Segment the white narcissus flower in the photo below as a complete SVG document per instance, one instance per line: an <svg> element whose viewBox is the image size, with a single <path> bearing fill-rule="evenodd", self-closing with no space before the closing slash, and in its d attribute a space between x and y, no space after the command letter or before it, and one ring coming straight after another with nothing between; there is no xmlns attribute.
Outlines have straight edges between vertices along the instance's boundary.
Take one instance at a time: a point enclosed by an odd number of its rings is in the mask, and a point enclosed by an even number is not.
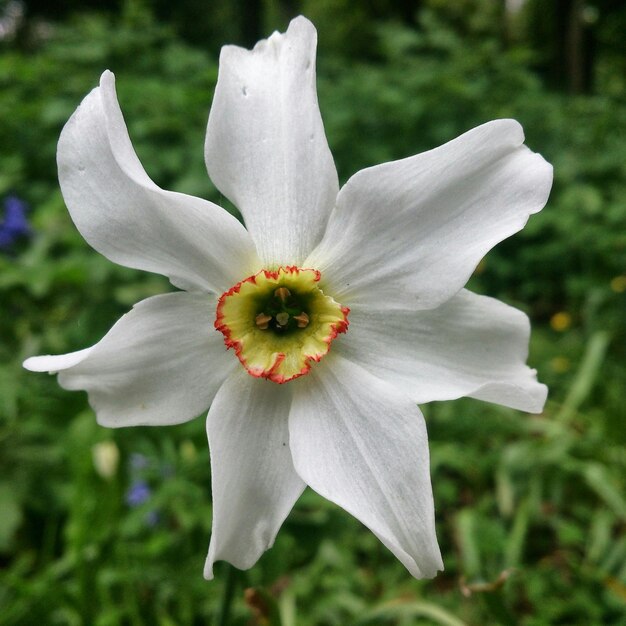
<svg viewBox="0 0 626 626"><path fill-rule="evenodd" d="M529 322L525 314L498 301L462 289L478 262L493 245L518 231L546 202L552 182L552 166L524 146L523 130L515 120L489 122L432 151L359 171L340 189L320 116L315 87L316 30L301 16L292 21L285 34L275 33L251 50L224 46L205 144L207 171L218 189L241 210L247 230L230 214L208 201L160 189L145 173L132 147L116 97L113 75L107 71L65 126L58 145L59 179L71 217L86 240L114 263L166 275L180 291L145 299L119 320L97 345L68 355L30 357L24 366L34 371L58 372L62 387L86 390L100 424L111 427L174 424L189 420L210 407L207 420L214 500L213 529L204 576L212 578L214 560L224 559L241 568L250 568L273 542L279 528L306 485L351 513L374 532L415 577L431 577L443 567L436 539L426 427L417 403L468 396L531 412L542 410L547 390L526 365Z"/></svg>

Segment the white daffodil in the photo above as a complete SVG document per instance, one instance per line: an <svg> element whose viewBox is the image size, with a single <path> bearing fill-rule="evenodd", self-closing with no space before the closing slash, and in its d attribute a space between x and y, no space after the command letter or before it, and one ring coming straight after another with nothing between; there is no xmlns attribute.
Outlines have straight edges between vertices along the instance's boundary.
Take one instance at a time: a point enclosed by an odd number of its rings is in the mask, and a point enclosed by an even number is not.
<svg viewBox="0 0 626 626"><path fill-rule="evenodd" d="M70 214L85 240L114 263L166 275L180 291L145 299L119 320L98 344L72 354L33 357L24 362L28 370L58 372L62 387L86 390L100 424L111 427L174 424L189 420L210 407L207 420L214 499L213 529L204 576L212 578L214 560L225 559L240 568L250 568L273 542L279 528L306 485L349 512L370 528L415 577L432 577L443 565L436 540L426 427L417 403L468 396L532 412L541 411L547 390L525 364L530 325L525 314L498 301L462 289L478 262L493 245L521 229L531 215L544 207L551 186L552 166L524 146L523 130L515 120L489 122L432 151L359 171L340 189L319 111L315 83L316 30L303 16L291 22L286 34L275 33L249 51L232 45L223 48L205 145L207 171L218 189L241 210L247 229L220 207L202 199L160 189L145 173L132 147L116 97L113 75L107 71L65 126L58 145L59 179Z"/></svg>

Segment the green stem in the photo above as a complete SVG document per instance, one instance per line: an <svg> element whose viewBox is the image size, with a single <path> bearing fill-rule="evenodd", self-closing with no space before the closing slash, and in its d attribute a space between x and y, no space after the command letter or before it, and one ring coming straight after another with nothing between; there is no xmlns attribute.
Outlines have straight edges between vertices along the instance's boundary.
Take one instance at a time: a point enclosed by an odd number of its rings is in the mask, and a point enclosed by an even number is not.
<svg viewBox="0 0 626 626"><path fill-rule="evenodd" d="M231 613L232 603L236 586L237 586L237 572L235 568L228 563L224 563L225 567L226 580L225 580L221 604L217 624L216 626L229 626L231 622Z"/></svg>

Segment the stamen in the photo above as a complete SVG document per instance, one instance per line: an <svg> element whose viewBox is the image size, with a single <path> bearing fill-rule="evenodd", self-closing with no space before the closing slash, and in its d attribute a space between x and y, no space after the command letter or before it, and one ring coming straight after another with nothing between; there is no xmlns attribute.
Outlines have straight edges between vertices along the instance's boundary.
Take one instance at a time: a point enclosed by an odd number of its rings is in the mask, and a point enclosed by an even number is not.
<svg viewBox="0 0 626 626"><path fill-rule="evenodd" d="M287 299L291 296L291 292L285 287L278 287L274 292L274 296L280 299L283 304L285 303Z"/></svg>
<svg viewBox="0 0 626 626"><path fill-rule="evenodd" d="M286 312L281 312L276 315L276 319L278 323L281 327L283 327L287 325L289 320L289 314Z"/></svg>
<svg viewBox="0 0 626 626"><path fill-rule="evenodd" d="M261 312L255 317L255 321L256 325L259 329L264 330L268 329L269 323L272 319L272 317L265 314L265 313Z"/></svg>
<svg viewBox="0 0 626 626"><path fill-rule="evenodd" d="M297 322L297 327L300 328L304 328L308 326L310 319L309 321L309 317L304 311L297 315L293 316L293 317Z"/></svg>

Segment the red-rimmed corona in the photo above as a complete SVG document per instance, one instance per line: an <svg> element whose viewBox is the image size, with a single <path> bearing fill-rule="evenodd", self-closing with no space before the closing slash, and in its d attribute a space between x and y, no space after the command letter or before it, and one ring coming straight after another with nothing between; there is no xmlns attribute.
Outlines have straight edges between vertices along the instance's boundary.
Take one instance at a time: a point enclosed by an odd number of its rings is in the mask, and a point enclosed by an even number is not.
<svg viewBox="0 0 626 626"><path fill-rule="evenodd" d="M319 270L287 266L272 270L263 270L240 281L219 298L216 314L215 328L223 333L226 346L234 350L241 363L251 376L267 379L276 383L285 383L308 373L313 363L318 362L328 353L332 342L338 334L347 332L349 308L342 306L323 292L319 285L321 277Z"/></svg>

